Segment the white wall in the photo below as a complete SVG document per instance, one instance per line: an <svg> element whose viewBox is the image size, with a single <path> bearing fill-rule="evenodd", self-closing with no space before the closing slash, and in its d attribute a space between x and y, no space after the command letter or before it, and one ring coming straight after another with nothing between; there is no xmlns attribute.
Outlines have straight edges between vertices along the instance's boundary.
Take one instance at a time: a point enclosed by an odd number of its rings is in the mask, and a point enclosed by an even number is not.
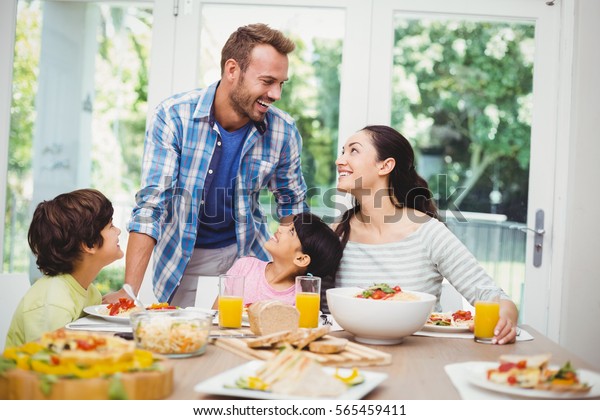
<svg viewBox="0 0 600 420"><path fill-rule="evenodd" d="M567 197L566 238L563 275L560 344L564 346L582 358L600 368L600 310L600 259L598 241L600 237L600 224L598 216L600 211L600 144L599 127L600 73L600 49L597 44L600 37L600 0L577 0L575 8L572 89L571 120L570 125L568 190Z"/></svg>

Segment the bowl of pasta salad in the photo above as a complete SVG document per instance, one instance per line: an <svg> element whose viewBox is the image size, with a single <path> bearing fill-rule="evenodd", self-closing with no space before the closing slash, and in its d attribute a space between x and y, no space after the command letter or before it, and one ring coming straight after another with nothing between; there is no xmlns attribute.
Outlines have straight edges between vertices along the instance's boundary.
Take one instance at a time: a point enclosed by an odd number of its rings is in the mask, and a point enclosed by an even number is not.
<svg viewBox="0 0 600 420"><path fill-rule="evenodd" d="M142 311L131 314L130 320L136 345L139 348L170 357L188 357L200 355L205 352L212 321L210 316L201 312L179 309L166 311Z"/></svg>
<svg viewBox="0 0 600 420"><path fill-rule="evenodd" d="M398 285L376 284L368 288L348 287L333 288L326 291L328 306L335 321L345 330L353 334L356 340L368 344L387 345L402 343L404 337L408 336L421 329L427 320L436 301L436 297L430 294L414 291L402 290Z"/></svg>

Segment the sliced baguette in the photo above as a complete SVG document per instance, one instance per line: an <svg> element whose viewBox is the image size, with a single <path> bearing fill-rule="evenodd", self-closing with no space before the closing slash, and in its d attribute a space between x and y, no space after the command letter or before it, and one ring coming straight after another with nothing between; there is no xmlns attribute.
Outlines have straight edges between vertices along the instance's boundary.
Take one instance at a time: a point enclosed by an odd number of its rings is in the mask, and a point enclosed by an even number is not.
<svg viewBox="0 0 600 420"><path fill-rule="evenodd" d="M323 326L306 330L307 332L304 337L298 340L289 342L298 349L302 349L314 341L322 337L330 332L330 326L325 325Z"/></svg>
<svg viewBox="0 0 600 420"><path fill-rule="evenodd" d="M276 344L286 342L290 337L294 337L297 332L296 330L288 330L286 331L280 331L265 335L255 338L245 340L246 344L251 348L258 348L271 347Z"/></svg>
<svg viewBox="0 0 600 420"><path fill-rule="evenodd" d="M308 348L311 352L323 354L334 354L342 352L346 347L348 340L343 338L330 337L326 337L310 343Z"/></svg>

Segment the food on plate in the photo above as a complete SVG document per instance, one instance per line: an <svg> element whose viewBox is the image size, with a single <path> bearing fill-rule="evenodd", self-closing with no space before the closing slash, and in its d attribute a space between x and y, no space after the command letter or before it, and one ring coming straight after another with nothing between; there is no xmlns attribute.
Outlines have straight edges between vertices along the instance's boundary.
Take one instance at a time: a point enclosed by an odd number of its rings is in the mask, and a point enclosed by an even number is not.
<svg viewBox="0 0 600 420"><path fill-rule="evenodd" d="M377 300L388 300L411 301L415 301L420 300L418 296L409 292L403 292L399 286L390 286L384 283L376 284L367 288L354 297L359 298Z"/></svg>
<svg viewBox="0 0 600 420"><path fill-rule="evenodd" d="M342 352L346 347L348 340L343 338L332 337L328 337L311 342L308 347L309 351L314 353L325 354L334 354Z"/></svg>
<svg viewBox="0 0 600 420"><path fill-rule="evenodd" d="M140 312L143 308L138 307L132 299L126 298L119 298L118 302L107 304L105 308L100 308L99 313L105 315L119 317L129 317L133 313ZM171 305L166 302L162 302L158 303L154 303L146 307L145 309L151 311L160 311L181 309L179 307Z"/></svg>
<svg viewBox="0 0 600 420"><path fill-rule="evenodd" d="M273 358L264 363L253 375L240 377L236 380L235 387L293 396L314 397L337 397L344 393L349 387L365 381L358 371L353 371L349 376L331 375L325 372L319 363L306 356L302 351L286 346Z"/></svg>
<svg viewBox="0 0 600 420"><path fill-rule="evenodd" d="M255 348L261 348L277 346L288 344L300 349L305 347L314 341L326 335L330 330L330 326L323 326L311 329L297 328L290 330L276 332L252 339L245 340L248 347Z"/></svg>
<svg viewBox="0 0 600 420"><path fill-rule="evenodd" d="M474 319L470 311L459 310L452 313L448 312L442 313L436 312L432 312L426 322L426 325L446 326L459 327L468 326L473 325Z"/></svg>
<svg viewBox="0 0 600 420"><path fill-rule="evenodd" d="M339 369L336 369L335 378L343 382L347 385L352 386L357 385L364 382L364 377L357 368L352 368L351 373L346 376L340 373Z"/></svg>
<svg viewBox="0 0 600 420"><path fill-rule="evenodd" d="M135 342L138 347L157 353L165 355L198 355L204 352L208 340L211 318L205 314L192 311L178 310L164 312L156 311L137 312L131 316L131 321Z"/></svg>
<svg viewBox="0 0 600 420"><path fill-rule="evenodd" d="M167 302L161 302L159 303L154 303L146 307L146 310L159 310L157 311L164 310L173 310L180 309L180 307L175 306L171 305Z"/></svg>
<svg viewBox="0 0 600 420"><path fill-rule="evenodd" d="M172 368L164 364L162 359L145 350L136 349L132 342L113 336L65 330L61 329L43 335L39 341L27 343L21 346L7 348L0 359L0 382L4 383L0 390L5 390L9 395L0 395L1 399L122 399L126 398L145 399L165 398L172 392L173 375ZM145 384L144 390L139 387L140 380Z"/></svg>
<svg viewBox="0 0 600 420"><path fill-rule="evenodd" d="M129 316L131 313L136 312L141 310L141 308L137 307L132 299L126 298L119 298L118 302L109 303L106 307L102 312L104 312L103 315L106 315L122 317Z"/></svg>
<svg viewBox="0 0 600 420"><path fill-rule="evenodd" d="M504 385L532 389L540 389L553 391L576 392L587 392L592 388L588 385L580 382L576 371L568 361L559 370L547 368L551 355L549 354L539 354L530 356L520 355L506 355L500 356L499 367L487 370L487 379L493 382Z"/></svg>
<svg viewBox="0 0 600 420"><path fill-rule="evenodd" d="M257 335L266 335L281 331L288 331L298 328L299 318L299 311L294 307L277 300L263 300L251 304L248 308L248 319L250 328L253 333Z"/></svg>

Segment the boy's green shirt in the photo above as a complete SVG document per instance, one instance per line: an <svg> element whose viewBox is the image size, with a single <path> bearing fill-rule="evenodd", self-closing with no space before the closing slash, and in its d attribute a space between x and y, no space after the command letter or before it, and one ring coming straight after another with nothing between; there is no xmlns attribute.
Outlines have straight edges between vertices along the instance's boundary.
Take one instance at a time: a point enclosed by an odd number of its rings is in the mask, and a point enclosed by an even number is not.
<svg viewBox="0 0 600 420"><path fill-rule="evenodd" d="M83 307L101 304L102 300L101 294L94 285L90 285L86 291L70 274L65 274L51 277L46 276L39 279L32 285L19 304L14 314L6 339L6 347L19 346L25 343L39 339L44 333L58 329L79 318L83 315Z"/></svg>

